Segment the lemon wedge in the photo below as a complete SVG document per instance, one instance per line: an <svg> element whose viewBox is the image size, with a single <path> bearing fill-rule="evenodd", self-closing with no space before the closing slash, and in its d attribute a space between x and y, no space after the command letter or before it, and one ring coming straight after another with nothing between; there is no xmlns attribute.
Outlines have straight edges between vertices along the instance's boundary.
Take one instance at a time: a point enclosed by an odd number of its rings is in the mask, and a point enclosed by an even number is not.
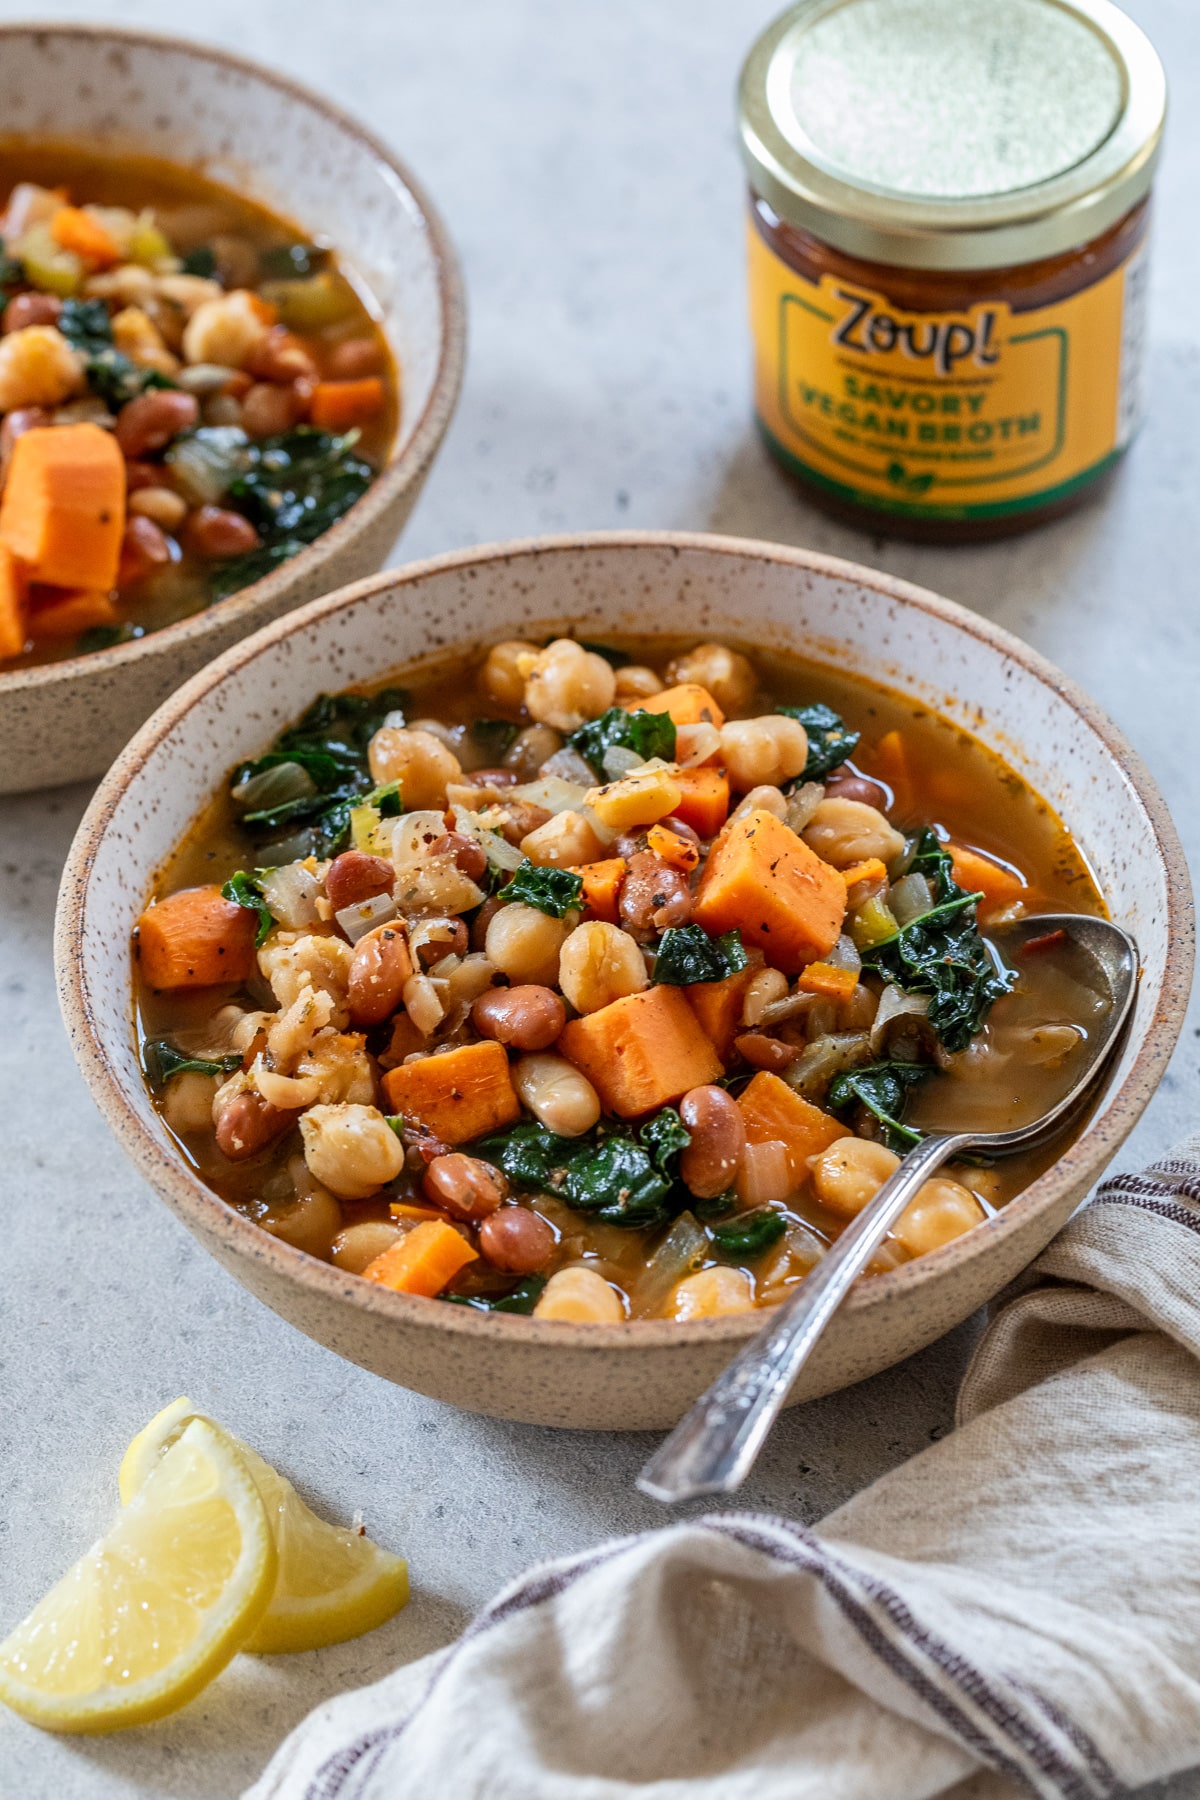
<svg viewBox="0 0 1200 1800"><path fill-rule="evenodd" d="M239 1440L232 1438L262 1496L278 1553L278 1572L270 1606L242 1649L261 1654L304 1651L338 1643L372 1630L387 1621L407 1602L409 1591L405 1560L388 1553L354 1529L332 1526L313 1513L286 1478ZM180 1398L162 1410L129 1445L119 1472L121 1501L129 1505L166 1452L197 1415L189 1399Z"/></svg>
<svg viewBox="0 0 1200 1800"><path fill-rule="evenodd" d="M189 1422L106 1535L79 1560L0 1646L0 1700L40 1727L62 1732L113 1730L161 1718L193 1698L229 1661L264 1615L276 1581L277 1554L261 1493L232 1440L209 1421L197 1418Z"/></svg>

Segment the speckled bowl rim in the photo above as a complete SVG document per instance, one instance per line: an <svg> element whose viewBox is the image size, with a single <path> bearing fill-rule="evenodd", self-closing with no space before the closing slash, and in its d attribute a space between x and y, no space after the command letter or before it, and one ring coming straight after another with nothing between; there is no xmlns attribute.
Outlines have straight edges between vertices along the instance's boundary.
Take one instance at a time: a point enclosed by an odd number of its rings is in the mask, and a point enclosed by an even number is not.
<svg viewBox="0 0 1200 1800"><path fill-rule="evenodd" d="M1101 1120L1094 1120L1051 1168L993 1218L938 1251L862 1283L843 1305L853 1319L898 1303L1055 1205L1065 1191L1090 1185L1126 1138L1154 1094L1181 1030L1192 983L1194 923L1190 878L1175 826L1147 769L1114 723L1073 681L1025 643L958 604L908 582L846 560L797 548L700 532L602 532L539 537L448 553L360 580L281 618L228 650L169 698L131 740L99 787L75 836L64 871L55 924L55 959L60 1005L76 1057L90 1091L117 1139L151 1186L179 1213L240 1258L253 1258L330 1302L346 1302L359 1311L430 1328L457 1338L513 1339L604 1356L619 1350L660 1349L685 1354L698 1342L727 1341L731 1349L753 1335L764 1321L758 1312L702 1322L631 1321L602 1328L439 1306L362 1281L267 1234L212 1193L142 1124L116 1074L95 1026L82 954L92 863L116 805L152 752L192 708L203 704L230 674L279 642L377 593L395 591L432 575L560 552L647 548L758 560L862 586L979 639L1022 667L1067 702L1100 738L1147 810L1166 884L1170 925L1161 993L1138 1055Z"/></svg>
<svg viewBox="0 0 1200 1800"><path fill-rule="evenodd" d="M168 654L175 648L251 618L298 577L304 578L381 516L407 489L420 482L433 460L456 405L465 366L466 304L462 268L445 223L418 178L388 145L347 112L315 90L248 57L174 33L106 25L30 20L0 23L0 58L9 39L31 34L172 51L252 77L313 108L336 131L356 141L398 178L413 200L427 231L435 262L442 344L429 397L403 453L386 467L359 501L319 538L270 574L203 610L124 645L31 667L0 671L0 699L37 692L94 673L100 674L142 659Z"/></svg>

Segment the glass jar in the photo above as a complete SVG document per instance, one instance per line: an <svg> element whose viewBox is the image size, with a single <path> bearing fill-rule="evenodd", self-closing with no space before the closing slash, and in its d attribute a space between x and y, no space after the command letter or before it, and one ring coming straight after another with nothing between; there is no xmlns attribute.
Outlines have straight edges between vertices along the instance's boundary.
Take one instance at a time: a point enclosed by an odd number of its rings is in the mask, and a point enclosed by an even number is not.
<svg viewBox="0 0 1200 1800"><path fill-rule="evenodd" d="M770 451L823 504L863 525L945 542L1001 535L1054 517L1096 490L1128 445L1141 415L1148 206L1165 114L1165 84L1159 59L1141 31L1108 0L805 0L763 33L743 68L740 102L743 156L750 179L749 270L758 421Z"/></svg>

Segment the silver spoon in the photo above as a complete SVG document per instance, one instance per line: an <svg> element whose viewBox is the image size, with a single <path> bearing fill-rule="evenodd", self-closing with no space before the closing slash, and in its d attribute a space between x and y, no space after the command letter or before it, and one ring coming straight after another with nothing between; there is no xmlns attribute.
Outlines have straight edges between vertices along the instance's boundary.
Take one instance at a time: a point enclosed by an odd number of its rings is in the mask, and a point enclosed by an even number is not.
<svg viewBox="0 0 1200 1800"><path fill-rule="evenodd" d="M1137 945L1128 933L1107 921L1085 916L1055 914L1030 917L989 935L1010 961L1028 942L1060 931L1088 959L1107 987L1111 1002L1107 1016L1088 1037L1084 1065L1068 1094L1031 1124L1002 1133L954 1132L928 1135L906 1155L900 1166L787 1300L772 1311L765 1325L695 1403L641 1471L637 1485L643 1493L666 1504L737 1488L750 1470L799 1373L839 1305L885 1235L926 1180L950 1159L970 1149L1001 1157L1036 1145L1058 1130L1082 1102L1110 1059L1134 1003L1139 963Z"/></svg>

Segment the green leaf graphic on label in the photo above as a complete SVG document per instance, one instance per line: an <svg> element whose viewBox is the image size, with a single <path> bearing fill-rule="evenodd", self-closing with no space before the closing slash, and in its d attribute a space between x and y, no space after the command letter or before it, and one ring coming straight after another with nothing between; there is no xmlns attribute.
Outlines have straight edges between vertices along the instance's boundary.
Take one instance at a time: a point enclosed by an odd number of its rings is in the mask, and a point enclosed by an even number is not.
<svg viewBox="0 0 1200 1800"><path fill-rule="evenodd" d="M886 468L886 479L893 485L910 494L921 495L929 491L936 478L934 472L929 471L910 476L902 463L893 460Z"/></svg>

